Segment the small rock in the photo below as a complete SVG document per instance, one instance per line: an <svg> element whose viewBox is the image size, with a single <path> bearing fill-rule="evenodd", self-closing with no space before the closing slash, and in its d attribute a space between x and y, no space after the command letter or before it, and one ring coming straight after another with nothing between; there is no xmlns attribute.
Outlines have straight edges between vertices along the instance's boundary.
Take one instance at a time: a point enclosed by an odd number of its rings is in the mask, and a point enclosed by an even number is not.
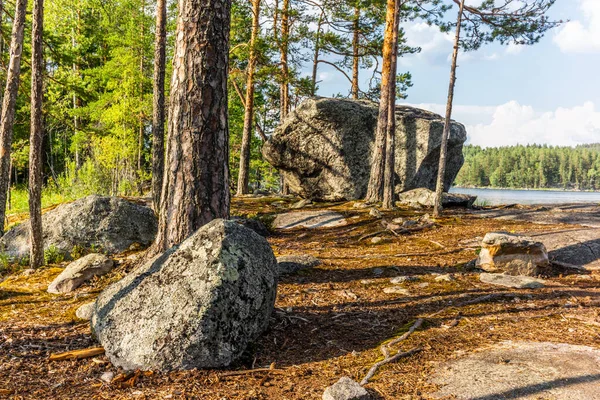
<svg viewBox="0 0 600 400"><path fill-rule="evenodd" d="M442 274L444 275L440 275L435 278L435 281L440 282L444 281L449 282L457 280L450 274Z"/></svg>
<svg viewBox="0 0 600 400"><path fill-rule="evenodd" d="M364 285L370 285L376 283L376 281L372 279L364 279L360 280L360 283Z"/></svg>
<svg viewBox="0 0 600 400"><path fill-rule="evenodd" d="M369 207L369 205L365 203L361 202L356 202L353 204L353 208L358 209L364 209Z"/></svg>
<svg viewBox="0 0 600 400"><path fill-rule="evenodd" d="M399 218L394 218L392 221L393 223L401 225L404 223L405 219L401 217L397 217Z"/></svg>
<svg viewBox="0 0 600 400"><path fill-rule="evenodd" d="M368 392L357 382L348 377L343 377L333 385L326 388L322 396L322 400L368 400L371 398Z"/></svg>
<svg viewBox="0 0 600 400"><path fill-rule="evenodd" d="M371 239L371 243L374 244L378 244L384 241L385 240L381 237L377 236Z"/></svg>
<svg viewBox="0 0 600 400"><path fill-rule="evenodd" d="M397 276L392 278L391 277L390 282L393 284L400 284L400 283L416 281L418 278L410 276Z"/></svg>
<svg viewBox="0 0 600 400"><path fill-rule="evenodd" d="M91 320L91 317L94 310L95 302L92 302L84 304L77 309L75 315L79 318L85 320Z"/></svg>
<svg viewBox="0 0 600 400"><path fill-rule="evenodd" d="M507 287L522 289L526 288L531 289L545 287L545 281L538 279L533 278L526 276L514 276L502 274L484 273L480 273L480 281L485 283Z"/></svg>
<svg viewBox="0 0 600 400"><path fill-rule="evenodd" d="M65 269L49 286L47 291L54 294L71 292L95 276L100 276L109 272L114 267L114 262L104 254L93 253L85 256L69 264Z"/></svg>
<svg viewBox="0 0 600 400"><path fill-rule="evenodd" d="M383 289L383 292L387 294L397 294L408 295L410 294L408 290L404 288L397 286L393 286L391 287L387 287Z"/></svg>
<svg viewBox="0 0 600 400"><path fill-rule="evenodd" d="M374 268L376 269L372 269L374 270L372 271L375 276L381 276L384 272L385 271L381 268Z"/></svg>
<svg viewBox="0 0 600 400"><path fill-rule="evenodd" d="M279 275L290 274L298 271L303 269L312 268L321 264L322 264L321 260L313 256L309 255L289 255L277 257Z"/></svg>
<svg viewBox="0 0 600 400"><path fill-rule="evenodd" d="M548 254L545 247L541 242L537 242L528 237L512 234L505 232L493 232L486 234L482 242L482 248L477 259L477 266L487 272L499 272L511 275L519 275L536 276L540 274L541 270L549 265Z"/></svg>
<svg viewBox="0 0 600 400"><path fill-rule="evenodd" d="M414 220L407 220L403 222L402 226L405 227L410 227L414 226L418 224L418 222Z"/></svg>
<svg viewBox="0 0 600 400"><path fill-rule="evenodd" d="M428 282L424 282L420 284L417 286L420 288L425 288L429 286L430 284Z"/></svg>
<svg viewBox="0 0 600 400"><path fill-rule="evenodd" d="M107 383L110 383L113 379L115 375L114 372L110 371L106 371L100 376L100 380L101 380Z"/></svg>
<svg viewBox="0 0 600 400"><path fill-rule="evenodd" d="M328 210L313 210L311 211L299 211L286 213L277 215L272 224L273 229L283 229L304 228L313 229L338 227L347 225L347 222L345 218L342 214Z"/></svg>
<svg viewBox="0 0 600 400"><path fill-rule="evenodd" d="M312 202L310 199L303 199L293 204L290 208L294 209L298 209L303 208L313 203Z"/></svg>
<svg viewBox="0 0 600 400"><path fill-rule="evenodd" d="M377 218L382 218L382 213L378 210L375 208L371 208L369 214L369 215L374 217Z"/></svg>

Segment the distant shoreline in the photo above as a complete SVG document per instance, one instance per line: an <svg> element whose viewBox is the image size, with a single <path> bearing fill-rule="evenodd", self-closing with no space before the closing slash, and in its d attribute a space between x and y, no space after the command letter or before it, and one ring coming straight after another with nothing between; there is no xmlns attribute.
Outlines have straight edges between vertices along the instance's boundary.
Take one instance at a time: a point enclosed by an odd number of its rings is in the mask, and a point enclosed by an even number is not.
<svg viewBox="0 0 600 400"><path fill-rule="evenodd" d="M503 190L526 191L545 191L568 192L593 193L600 193L600 190L589 190L575 189L553 188L520 188L500 187L496 187L488 186L484 187L468 186L452 186L452 189L466 189L489 190Z"/></svg>

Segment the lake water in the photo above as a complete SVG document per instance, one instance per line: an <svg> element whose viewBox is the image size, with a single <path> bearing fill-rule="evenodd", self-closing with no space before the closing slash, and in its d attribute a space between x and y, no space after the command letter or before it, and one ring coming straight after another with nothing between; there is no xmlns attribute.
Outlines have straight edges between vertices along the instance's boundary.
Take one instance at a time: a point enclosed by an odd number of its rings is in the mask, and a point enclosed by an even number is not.
<svg viewBox="0 0 600 400"><path fill-rule="evenodd" d="M547 204L570 203L600 203L600 192L584 192L551 190L523 190L501 189L477 189L454 187L449 191L452 192L478 196L476 204L496 205L509 204Z"/></svg>

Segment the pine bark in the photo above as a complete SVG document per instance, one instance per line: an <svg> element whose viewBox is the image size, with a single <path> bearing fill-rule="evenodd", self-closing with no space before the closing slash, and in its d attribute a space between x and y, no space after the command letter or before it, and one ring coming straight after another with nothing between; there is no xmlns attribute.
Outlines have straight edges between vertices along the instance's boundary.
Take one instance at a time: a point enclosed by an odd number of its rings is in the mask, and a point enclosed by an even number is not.
<svg viewBox="0 0 600 400"><path fill-rule="evenodd" d="M386 24L384 36L382 74L381 75L381 87L378 119L375 137L375 141L372 155L370 177L365 198L366 202L373 203L381 202L383 198L384 164L385 160L384 155L386 147L386 139L390 97L390 76L392 73L392 54L394 46L394 29L396 18L396 0L388 0L386 11Z"/></svg>
<svg viewBox="0 0 600 400"><path fill-rule="evenodd" d="M440 217L443 209L442 203L444 186L448 136L450 132L453 100L456 76L457 60L459 48L461 24L464 5L464 0L461 0L457 21L456 28L449 83L448 95L445 119L444 127L440 147L440 154L436 187L434 210L434 217Z"/></svg>
<svg viewBox="0 0 600 400"><path fill-rule="evenodd" d="M202 226L216 218L228 218L230 201L228 161L229 150L228 144L227 78L231 0L180 0L171 86L165 173L160 204L158 232L153 251L160 252L178 244Z"/></svg>
<svg viewBox="0 0 600 400"><path fill-rule="evenodd" d="M394 28L392 40L393 42L392 56L389 79L389 88L388 119L386 129L386 141L384 171L383 194L382 205L382 209L390 209L394 208L395 192L395 113L396 87L397 60L398 52L399 12L400 2L396 0Z"/></svg>
<svg viewBox="0 0 600 400"><path fill-rule="evenodd" d="M6 207L11 158L11 150L14 124L15 108L20 77L21 59L23 47L25 15L27 6L27 0L17 0L12 32L10 50L10 57L2 106L2 117L0 123L0 227L0 233L4 234L4 222L6 218Z"/></svg>
<svg viewBox="0 0 600 400"><path fill-rule="evenodd" d="M252 5L253 19L250 42L250 47L247 71L244 119L239 168L237 191L237 195L241 195L249 193L248 192L250 157L250 151L252 135L252 129L254 117L254 96L255 84L254 79L257 57L257 51L256 47L260 26L260 6L261 0L252 0Z"/></svg>
<svg viewBox="0 0 600 400"><path fill-rule="evenodd" d="M166 42L166 21L167 15L166 4L166 0L157 0L157 9L154 58L154 70L153 101L152 144L152 190L153 204L155 211L158 211L160 200L162 187L164 164L164 140L165 112L165 96L164 92L165 82Z"/></svg>
<svg viewBox="0 0 600 400"><path fill-rule="evenodd" d="M283 0L281 16L280 58L281 72L280 97L280 120L282 121L287 115L289 111L289 69L288 60L289 38L289 16L290 0Z"/></svg>
<svg viewBox="0 0 600 400"><path fill-rule="evenodd" d="M353 64L352 73L351 94L353 99L359 99L359 59L360 23L360 9L357 4L354 9L353 34L352 46L353 50Z"/></svg>
<svg viewBox="0 0 600 400"><path fill-rule="evenodd" d="M32 22L32 50L31 63L32 71L31 94L31 114L29 164L29 184L30 238L30 268L40 268L44 263L43 236L42 227L41 204L42 180L42 162L43 128L42 106L43 96L43 73L44 69L43 48L43 16L44 4L43 0L34 0Z"/></svg>

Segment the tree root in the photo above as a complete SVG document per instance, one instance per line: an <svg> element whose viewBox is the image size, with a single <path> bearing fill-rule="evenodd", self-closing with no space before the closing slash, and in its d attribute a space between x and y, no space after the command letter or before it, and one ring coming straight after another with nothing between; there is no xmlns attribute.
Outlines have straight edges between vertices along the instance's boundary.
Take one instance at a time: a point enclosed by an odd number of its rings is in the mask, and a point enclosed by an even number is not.
<svg viewBox="0 0 600 400"><path fill-rule="evenodd" d="M384 359L374 364L360 383L360 385L364 385L368 383L370 379L372 379L375 374L380 367L386 364L394 362L401 358L409 356L418 352L422 351L422 347L417 347L405 352L398 351L394 356L390 356L388 346L394 345L407 338L417 329L421 326L424 321L421 317L415 321L415 323L403 335L386 344L385 343L380 346L380 350L384 356Z"/></svg>

